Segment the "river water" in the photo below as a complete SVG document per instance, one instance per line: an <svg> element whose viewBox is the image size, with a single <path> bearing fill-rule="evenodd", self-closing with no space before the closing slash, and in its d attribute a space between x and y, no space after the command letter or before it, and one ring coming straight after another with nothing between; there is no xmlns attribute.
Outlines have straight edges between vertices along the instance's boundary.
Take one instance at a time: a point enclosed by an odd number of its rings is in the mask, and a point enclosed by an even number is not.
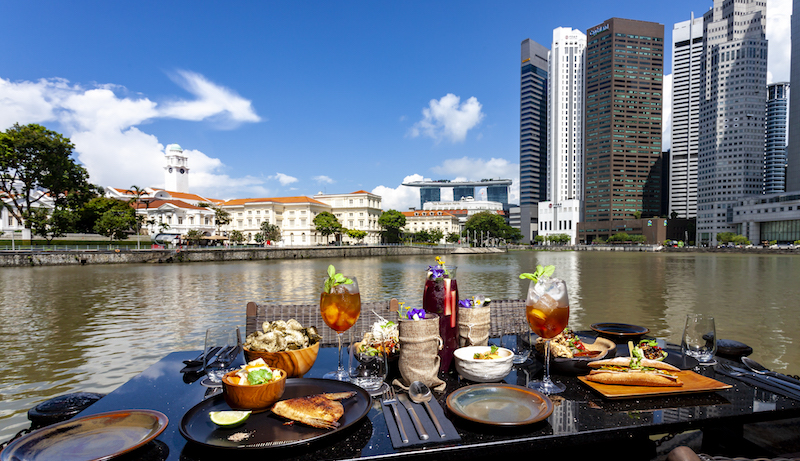
<svg viewBox="0 0 800 461"><path fill-rule="evenodd" d="M28 425L26 411L38 403L61 394L80 391L108 393L173 350L202 349L204 329L213 325L244 325L246 303L317 303L327 264L335 264L338 271L357 276L363 302L386 300L394 296L412 306L420 306L426 265L435 263L430 256L287 260L159 265L107 265L60 267L0 268L0 443ZM557 266L555 276L566 279L571 302L570 325L574 330L589 329L594 322L624 322L648 327L653 335L679 344L686 313L705 313L716 317L718 337L739 340L754 348L753 358L778 371L800 374L800 321L800 257L789 255L515 251L503 254L445 256L446 263L458 265L457 277L461 298L481 294L496 299L523 299L529 284L517 277L522 272L532 272L537 264Z"/></svg>

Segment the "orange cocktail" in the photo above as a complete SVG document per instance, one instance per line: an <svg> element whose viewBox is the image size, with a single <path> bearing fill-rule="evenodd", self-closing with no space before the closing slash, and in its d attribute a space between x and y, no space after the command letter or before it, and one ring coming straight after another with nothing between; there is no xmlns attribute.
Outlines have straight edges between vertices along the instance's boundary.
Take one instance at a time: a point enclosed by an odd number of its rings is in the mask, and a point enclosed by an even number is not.
<svg viewBox="0 0 800 461"><path fill-rule="evenodd" d="M322 293L320 303L321 314L324 321L327 325L338 333L342 333L350 328L354 325L360 314L361 307L360 298L360 293L351 294L346 291L342 293L335 292L331 293Z"/></svg>
<svg viewBox="0 0 800 461"><path fill-rule="evenodd" d="M542 275L535 280L531 279L526 302L526 318L533 332L545 339L544 368L544 375L541 381L531 381L527 386L546 394L553 394L561 392L565 389L564 384L551 381L550 376L550 339L561 333L568 324L569 316L569 299L566 284L563 280Z"/></svg>
<svg viewBox="0 0 800 461"><path fill-rule="evenodd" d="M567 326L569 319L569 306L561 306L546 293L534 302L529 299L526 305L526 316L529 324L534 333L543 338L548 339L553 338L562 332Z"/></svg>

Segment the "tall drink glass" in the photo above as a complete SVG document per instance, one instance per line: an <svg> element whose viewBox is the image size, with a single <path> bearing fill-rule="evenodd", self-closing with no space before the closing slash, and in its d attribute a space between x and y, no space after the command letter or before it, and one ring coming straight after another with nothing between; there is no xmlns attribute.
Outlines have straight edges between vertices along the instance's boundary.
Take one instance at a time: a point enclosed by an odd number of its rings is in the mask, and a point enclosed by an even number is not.
<svg viewBox="0 0 800 461"><path fill-rule="evenodd" d="M349 372L343 367L342 352L342 334L354 325L360 314L361 307L360 294L356 278L348 275L346 278L353 280L351 284L342 284L332 287L330 293L325 292L321 293L320 304L321 314L325 323L337 333L338 345L338 367L336 371L326 373L322 378L343 381L349 381Z"/></svg>
<svg viewBox="0 0 800 461"><path fill-rule="evenodd" d="M459 299L456 277L456 266L430 266L427 272L423 295L423 308L426 313L438 314L439 318L439 333L444 345L439 352L440 360L440 371L448 372L453 358L453 353L458 347L458 327L457 318Z"/></svg>
<svg viewBox="0 0 800 461"><path fill-rule="evenodd" d="M550 378L550 339L561 333L568 324L569 316L569 300L565 282L560 279L541 276L537 282L531 281L528 292L526 303L526 314L527 320L533 332L546 340L544 364L545 372L542 381L531 381L527 386L546 394L560 393L565 389L565 385L559 382L553 382Z"/></svg>

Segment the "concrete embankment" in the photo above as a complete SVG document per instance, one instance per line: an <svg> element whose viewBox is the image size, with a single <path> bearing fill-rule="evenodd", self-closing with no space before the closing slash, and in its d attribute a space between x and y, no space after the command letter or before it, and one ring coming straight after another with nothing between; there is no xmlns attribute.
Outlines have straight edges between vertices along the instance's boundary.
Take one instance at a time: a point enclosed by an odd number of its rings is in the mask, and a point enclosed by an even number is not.
<svg viewBox="0 0 800 461"><path fill-rule="evenodd" d="M29 252L31 251L4 252L0 253L0 267L22 267L29 266L107 264L144 263L171 263L284 259L327 258L336 258L382 256L395 256L429 254L448 254L454 249L449 247L395 246L381 246L301 247L258 248L250 248L158 250L62 251Z"/></svg>

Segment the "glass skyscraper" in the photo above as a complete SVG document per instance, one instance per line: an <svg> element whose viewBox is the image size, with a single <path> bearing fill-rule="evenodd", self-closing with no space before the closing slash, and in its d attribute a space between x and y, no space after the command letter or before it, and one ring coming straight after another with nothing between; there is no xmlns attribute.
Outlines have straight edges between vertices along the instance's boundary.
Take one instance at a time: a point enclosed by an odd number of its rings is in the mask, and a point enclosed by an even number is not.
<svg viewBox="0 0 800 461"><path fill-rule="evenodd" d="M766 128L766 141L764 157L764 179L763 194L786 192L786 158L789 82L769 84L767 91Z"/></svg>
<svg viewBox="0 0 800 461"><path fill-rule="evenodd" d="M538 202L547 200L547 137L548 127L547 106L548 84L548 57L549 49L529 39L525 39L521 45L520 139L520 225L524 243L529 243L538 226Z"/></svg>

